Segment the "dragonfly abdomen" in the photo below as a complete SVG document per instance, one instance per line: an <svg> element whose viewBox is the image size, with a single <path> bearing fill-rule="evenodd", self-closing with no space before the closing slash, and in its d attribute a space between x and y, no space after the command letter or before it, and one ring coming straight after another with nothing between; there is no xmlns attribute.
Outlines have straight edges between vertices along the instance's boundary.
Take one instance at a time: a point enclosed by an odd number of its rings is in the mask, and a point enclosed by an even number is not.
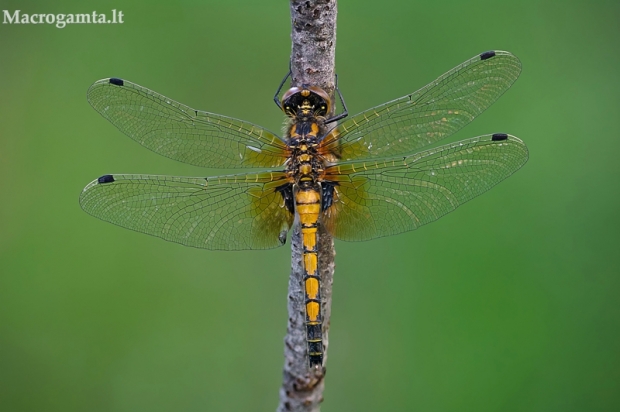
<svg viewBox="0 0 620 412"><path fill-rule="evenodd" d="M320 277L318 269L318 220L321 209L321 197L318 185L304 185L298 189L295 196L296 210L300 221L303 247L302 254L304 273L304 284L307 338L309 362L310 367L321 367L323 360L322 325L320 285Z"/></svg>

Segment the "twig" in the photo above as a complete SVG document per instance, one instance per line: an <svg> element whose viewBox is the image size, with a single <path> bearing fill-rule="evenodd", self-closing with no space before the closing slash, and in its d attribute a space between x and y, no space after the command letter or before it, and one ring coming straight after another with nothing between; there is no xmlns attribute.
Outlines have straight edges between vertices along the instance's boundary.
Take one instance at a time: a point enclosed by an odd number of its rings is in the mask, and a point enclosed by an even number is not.
<svg viewBox="0 0 620 412"><path fill-rule="evenodd" d="M299 223L295 222L292 238L292 267L289 281L288 302L289 319L285 339L285 360L278 412L299 411L307 412L320 410L319 403L323 400L324 378L325 370L310 370L308 366L303 283L302 246ZM314 85L321 87L333 98L334 93L335 41L337 5L335 0L317 0L305 1L291 0L292 43L291 66L293 86ZM323 325L324 365L327 358L330 315L335 252L332 238L319 223L319 270L321 278L321 290Z"/></svg>

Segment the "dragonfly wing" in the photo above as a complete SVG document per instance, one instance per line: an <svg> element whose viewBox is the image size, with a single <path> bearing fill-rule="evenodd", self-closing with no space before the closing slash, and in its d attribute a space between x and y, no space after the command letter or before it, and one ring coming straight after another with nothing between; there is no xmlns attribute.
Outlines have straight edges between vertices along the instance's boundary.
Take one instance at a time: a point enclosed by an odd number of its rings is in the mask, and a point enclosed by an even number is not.
<svg viewBox="0 0 620 412"><path fill-rule="evenodd" d="M281 139L271 132L263 128L244 121L193 109L146 88L125 80L111 78L99 80L90 87L87 94L88 100L93 108L125 134L150 150L169 158L197 166L215 168L272 167L282 166L287 157L287 146Z"/></svg>
<svg viewBox="0 0 620 412"><path fill-rule="evenodd" d="M493 103L515 82L521 72L521 64L518 58L508 52L496 51L483 53L456 67L421 89L411 94L362 112L337 126L324 140L323 144L328 151L343 160L351 160L375 157L385 157L407 154L447 137L464 127Z"/></svg>
<svg viewBox="0 0 620 412"><path fill-rule="evenodd" d="M80 196L81 207L89 214L117 225L192 247L222 250L263 249L281 246L286 239L285 234L292 225L293 217L285 201L287 196L292 199L292 192L284 174L280 172L265 172L260 174L237 175L203 178L194 178L147 175L105 175L87 185Z"/></svg>
<svg viewBox="0 0 620 412"><path fill-rule="evenodd" d="M334 182L333 204L324 212L322 219L329 231L336 237L343 240L358 241L391 235L415 229L438 219L469 200L483 193L519 169L528 159L528 150L521 140L511 135L497 134L482 136L454 143L409 156L379 161L359 162L350 162L327 168L325 180Z"/></svg>

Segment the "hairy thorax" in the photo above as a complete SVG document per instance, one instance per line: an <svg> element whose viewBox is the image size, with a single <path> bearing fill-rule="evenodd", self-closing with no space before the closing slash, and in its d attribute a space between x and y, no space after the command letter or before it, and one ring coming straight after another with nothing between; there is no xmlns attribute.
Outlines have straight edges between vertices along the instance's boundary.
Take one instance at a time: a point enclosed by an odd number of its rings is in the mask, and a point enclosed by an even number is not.
<svg viewBox="0 0 620 412"><path fill-rule="evenodd" d="M319 151L319 139L323 135L325 127L323 117L298 117L292 122L288 128L287 133L291 154L287 167L287 173L293 182L301 188L306 188L315 187L320 181L325 169L326 161Z"/></svg>

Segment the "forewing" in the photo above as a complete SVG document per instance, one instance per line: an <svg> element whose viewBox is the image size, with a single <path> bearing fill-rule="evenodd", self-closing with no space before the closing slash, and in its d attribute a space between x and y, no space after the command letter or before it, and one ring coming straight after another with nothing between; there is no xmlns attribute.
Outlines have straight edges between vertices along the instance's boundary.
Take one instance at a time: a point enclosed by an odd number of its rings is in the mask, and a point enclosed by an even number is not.
<svg viewBox="0 0 620 412"><path fill-rule="evenodd" d="M410 156L374 162L351 162L328 168L324 179L336 182L333 204L324 212L323 221L330 232L339 239L353 241L367 240L378 237L391 235L415 229L438 219L469 200L483 193L519 169L528 159L528 150L521 140L511 135L497 134L478 137L443 146Z"/></svg>
<svg viewBox="0 0 620 412"><path fill-rule="evenodd" d="M202 178L144 175L105 175L87 185L80 196L80 204L86 212L96 217L123 227L185 245L199 248L225 250L263 249L281 246L284 242L286 233L292 224L293 216L285 206L281 190L287 183L282 172L269 172L256 175L238 175Z"/></svg>
<svg viewBox="0 0 620 412"><path fill-rule="evenodd" d="M150 150L167 157L197 166L213 168L275 167L282 165L287 157L287 146L281 139L271 132L263 128L244 121L193 109L146 88L125 80L112 78L99 80L91 86L87 93L88 99L93 108L125 134Z"/></svg>
<svg viewBox="0 0 620 412"><path fill-rule="evenodd" d="M416 150L450 136L470 122L500 97L514 82L520 74L521 64L518 58L508 52L495 51L482 53L456 67L421 89L413 93L363 112L338 125L325 139L323 144L327 150L343 160L350 160L380 157L381 158L412 153Z"/></svg>

